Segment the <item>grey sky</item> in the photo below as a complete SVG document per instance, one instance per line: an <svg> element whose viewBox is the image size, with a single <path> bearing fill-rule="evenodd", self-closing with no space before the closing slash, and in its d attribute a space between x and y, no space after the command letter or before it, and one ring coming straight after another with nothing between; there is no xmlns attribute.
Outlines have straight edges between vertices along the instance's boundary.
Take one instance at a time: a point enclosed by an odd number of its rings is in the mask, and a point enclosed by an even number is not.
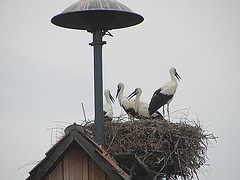
<svg viewBox="0 0 240 180"><path fill-rule="evenodd" d="M171 66L175 67L182 78L173 101L170 106L170 111L174 111L184 108L190 108L189 118L199 118L205 128L219 137L217 144L213 142L213 148L209 148L208 155L210 160L211 170L208 179L213 180L231 179L237 180L239 176L239 159L238 154L240 150L239 115L240 97L238 93L240 89L240 79L239 75L240 57L240 1L234 0L179 0L168 1L160 0L118 0L122 3L145 18L142 24L130 28L111 31L114 37L103 37L108 42L103 48L104 80L104 87L116 95L116 85L120 82L124 82L126 87L125 95L130 93L137 87L144 89L141 99L148 103L154 91L170 79L168 70ZM58 125L53 121L75 122L80 123L83 118L81 103L83 102L89 119L93 119L93 79L92 48L88 45L92 40L92 35L84 31L69 30L52 25L50 19L75 2L77 0L20 0L1 0L0 5L0 20L1 24L0 33L0 122L1 142L0 159L1 179L17 180L26 178L34 165L18 168L31 161L44 159L44 154L51 146L51 133L47 129ZM114 106L114 115L118 116L121 111L117 102ZM201 180L206 178L201 175Z"/></svg>

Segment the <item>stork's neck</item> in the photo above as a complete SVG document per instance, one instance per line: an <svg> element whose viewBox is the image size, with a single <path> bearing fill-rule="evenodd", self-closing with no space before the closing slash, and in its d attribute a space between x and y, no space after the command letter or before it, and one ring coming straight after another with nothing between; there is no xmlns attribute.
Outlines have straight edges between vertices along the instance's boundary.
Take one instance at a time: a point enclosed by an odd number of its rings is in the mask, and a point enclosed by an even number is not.
<svg viewBox="0 0 240 180"><path fill-rule="evenodd" d="M137 94L135 100L135 102L134 107L136 112L139 112L139 110L140 98L141 94Z"/></svg>
<svg viewBox="0 0 240 180"><path fill-rule="evenodd" d="M111 104L111 101L109 95L105 95L106 100L106 104L107 103Z"/></svg>
<svg viewBox="0 0 240 180"><path fill-rule="evenodd" d="M123 98L123 93L124 89L122 87L119 91L118 98L121 99Z"/></svg>
<svg viewBox="0 0 240 180"><path fill-rule="evenodd" d="M176 82L177 84L177 80L174 73L172 72L170 72L171 80L172 81Z"/></svg>
<svg viewBox="0 0 240 180"><path fill-rule="evenodd" d="M123 89L122 87L119 91L118 96L118 100L121 107L122 105L122 100L127 98L123 95Z"/></svg>

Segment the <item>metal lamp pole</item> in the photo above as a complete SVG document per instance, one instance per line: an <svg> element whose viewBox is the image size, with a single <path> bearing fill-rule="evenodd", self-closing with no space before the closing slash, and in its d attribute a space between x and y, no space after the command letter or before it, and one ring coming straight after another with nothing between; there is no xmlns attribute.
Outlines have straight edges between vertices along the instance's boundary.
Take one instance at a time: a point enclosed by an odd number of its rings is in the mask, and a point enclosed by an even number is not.
<svg viewBox="0 0 240 180"><path fill-rule="evenodd" d="M98 144L104 146L103 125L104 127L103 114L103 90L102 66L102 46L107 43L104 41L102 41L103 34L102 30L98 29L93 31L93 42L89 44L94 47L94 91L95 111L95 118L94 122L95 126L95 138Z"/></svg>

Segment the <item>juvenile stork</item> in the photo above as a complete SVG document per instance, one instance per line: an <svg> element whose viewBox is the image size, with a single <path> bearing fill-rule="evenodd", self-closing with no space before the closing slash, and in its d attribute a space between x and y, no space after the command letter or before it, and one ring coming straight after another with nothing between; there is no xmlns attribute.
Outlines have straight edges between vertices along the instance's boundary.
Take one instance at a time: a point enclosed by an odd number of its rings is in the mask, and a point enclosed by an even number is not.
<svg viewBox="0 0 240 180"><path fill-rule="evenodd" d="M164 105L167 104L168 119L170 120L169 108L169 104L172 100L177 88L177 80L180 81L181 79L175 68L171 67L169 70L171 78L171 80L166 83L160 88L155 91L151 99L149 106L149 112L151 116L154 112L155 112L161 107L163 106L163 116L165 116Z"/></svg>
<svg viewBox="0 0 240 180"><path fill-rule="evenodd" d="M104 120L107 121L111 121L113 117L113 109L111 101L114 103L114 99L111 94L109 90L105 90L104 93L106 101L105 105L104 103L103 106L103 110Z"/></svg>
<svg viewBox="0 0 240 180"><path fill-rule="evenodd" d="M148 104L142 101L140 101L140 97L142 93L142 89L141 88L137 88L126 98L130 99L135 96L136 96L134 103L134 108L137 114L139 119L158 119L163 118L161 114L157 111L153 113L150 115L148 108L149 106Z"/></svg>
<svg viewBox="0 0 240 180"><path fill-rule="evenodd" d="M123 96L124 87L125 87L123 83L120 82L117 86L117 90L116 99L117 97L120 105L128 115L131 118L129 119L133 119L136 115L136 113L134 109L134 101L132 100L128 100L126 96L124 94Z"/></svg>

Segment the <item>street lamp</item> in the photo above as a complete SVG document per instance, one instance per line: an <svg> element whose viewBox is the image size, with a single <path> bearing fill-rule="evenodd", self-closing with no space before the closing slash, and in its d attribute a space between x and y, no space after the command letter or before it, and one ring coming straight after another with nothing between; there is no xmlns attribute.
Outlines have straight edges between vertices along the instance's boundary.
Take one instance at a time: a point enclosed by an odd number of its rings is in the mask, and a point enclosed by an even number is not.
<svg viewBox="0 0 240 180"><path fill-rule="evenodd" d="M102 45L106 43L105 41L102 41L102 37L110 30L114 29L123 28L136 25L142 22L145 19L140 15L135 13L130 9L124 5L115 0L80 0L67 8L61 13L53 17L51 21L53 24L58 26L72 29L85 30L93 34L93 42L89 44L94 47L94 91L95 113L95 138L98 144L104 146L103 125L104 125L103 118L103 104L102 71Z"/></svg>

